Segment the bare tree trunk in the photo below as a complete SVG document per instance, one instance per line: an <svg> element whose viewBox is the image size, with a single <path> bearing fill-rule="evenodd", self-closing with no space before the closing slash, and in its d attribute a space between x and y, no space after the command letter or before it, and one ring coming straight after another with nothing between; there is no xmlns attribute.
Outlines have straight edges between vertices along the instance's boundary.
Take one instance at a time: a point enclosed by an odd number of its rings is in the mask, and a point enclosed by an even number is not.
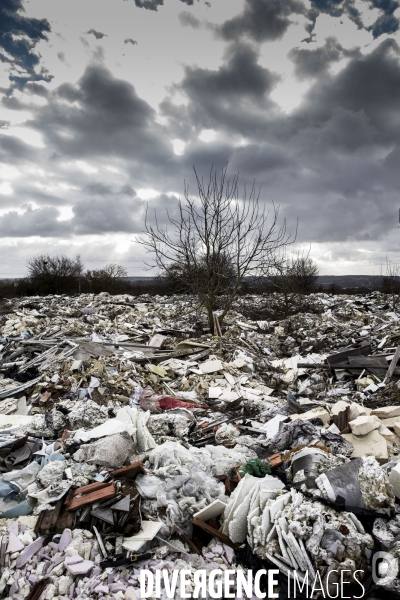
<svg viewBox="0 0 400 600"><path fill-rule="evenodd" d="M147 213L144 236L137 240L153 255L153 261L148 267L157 267L161 275L173 280L178 278L186 290L196 295L206 310L210 330L214 331L213 313L218 298L222 311L219 321L221 326L232 305L242 283L246 277L263 277L276 263L281 250L294 241L286 232L286 223L278 224L279 208L273 204L270 213L259 201L254 182L248 195L245 187L243 197L239 197L238 174L231 179L226 178L227 166L219 177L212 167L206 184L198 175L194 168L199 198L190 197L185 183L184 200L178 200L178 217L172 217L167 211L168 227L159 225L156 211L152 225Z"/></svg>

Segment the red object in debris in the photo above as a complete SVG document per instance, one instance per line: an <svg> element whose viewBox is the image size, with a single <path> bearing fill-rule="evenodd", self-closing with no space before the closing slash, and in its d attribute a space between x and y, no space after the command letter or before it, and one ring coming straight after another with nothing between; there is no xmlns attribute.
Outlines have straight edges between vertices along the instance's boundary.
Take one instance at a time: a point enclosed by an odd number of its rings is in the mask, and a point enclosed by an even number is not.
<svg viewBox="0 0 400 600"><path fill-rule="evenodd" d="M162 410L170 410L176 408L180 408L193 409L198 408L209 409L208 405L204 404L200 404L192 403L180 400L170 397L164 397L157 401L159 405Z"/></svg>
<svg viewBox="0 0 400 600"><path fill-rule="evenodd" d="M140 402L140 407L145 411L149 410L152 413L159 413L163 410L170 410L176 408L180 408L193 409L198 408L209 409L208 405L189 402L161 394L156 394L150 386L148 386L143 390Z"/></svg>

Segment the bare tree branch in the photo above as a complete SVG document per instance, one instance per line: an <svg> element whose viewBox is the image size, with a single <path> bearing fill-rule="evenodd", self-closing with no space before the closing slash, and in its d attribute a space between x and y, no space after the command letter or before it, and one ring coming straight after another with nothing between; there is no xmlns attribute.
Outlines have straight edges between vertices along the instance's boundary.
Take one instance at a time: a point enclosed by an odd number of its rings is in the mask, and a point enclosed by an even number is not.
<svg viewBox="0 0 400 600"><path fill-rule="evenodd" d="M188 185L184 182L184 199L178 201L178 218L173 218L167 210L167 225L161 226L155 213L153 226L149 221L147 211L144 235L138 240L152 256L154 263L150 266L157 267L161 275L172 281L178 277L181 283L199 298L207 312L210 329L214 327L213 312L219 302L223 307L219 319L222 323L236 296L245 278L263 277L273 269L279 261L284 248L295 240L286 232L285 220L279 225L279 207L273 204L269 212L261 202L254 181L249 191L245 187L241 198L239 191L239 174L227 179L227 165L218 175L212 166L207 182L194 170L198 193L197 197L190 196Z"/></svg>

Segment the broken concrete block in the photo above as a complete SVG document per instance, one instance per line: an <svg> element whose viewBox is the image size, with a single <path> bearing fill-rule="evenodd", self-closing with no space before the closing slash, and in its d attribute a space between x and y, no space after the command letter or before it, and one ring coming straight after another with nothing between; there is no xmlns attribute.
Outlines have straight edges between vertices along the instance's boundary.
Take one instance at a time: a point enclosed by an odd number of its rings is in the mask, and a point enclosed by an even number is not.
<svg viewBox="0 0 400 600"><path fill-rule="evenodd" d="M362 416L369 416L371 412L371 409L369 409L358 404L353 402L350 406L350 416L349 421L354 421L357 417Z"/></svg>
<svg viewBox="0 0 400 600"><path fill-rule="evenodd" d="M400 427L400 417L393 417L391 418L385 419L381 419L381 425L382 425L388 428L393 429L395 425L398 427Z"/></svg>
<svg viewBox="0 0 400 600"><path fill-rule="evenodd" d="M351 405L349 403L343 400L339 400L332 406L331 411L331 415L337 415Z"/></svg>
<svg viewBox="0 0 400 600"><path fill-rule="evenodd" d="M395 423L393 426L394 431L397 436L400 436L400 423Z"/></svg>
<svg viewBox="0 0 400 600"><path fill-rule="evenodd" d="M298 420L308 420L318 418L322 420L325 426L330 424L330 416L327 410L321 407L317 407L308 411L304 413L291 415L290 417L292 421Z"/></svg>
<svg viewBox="0 0 400 600"><path fill-rule="evenodd" d="M375 415L381 419L386 419L395 417L399 417L400 419L400 406L387 406L385 407L377 408L372 410L372 415Z"/></svg>
<svg viewBox="0 0 400 600"><path fill-rule="evenodd" d="M382 425L381 424L378 430L378 431L387 441L391 443L395 443L397 437L395 433L394 433L388 428Z"/></svg>
<svg viewBox="0 0 400 600"><path fill-rule="evenodd" d="M360 458L364 456L374 456L378 460L387 460L388 456L387 443L384 437L377 432L377 429L363 436L357 436L352 433L348 434L342 434L342 437L351 443L354 448L351 458Z"/></svg>
<svg viewBox="0 0 400 600"><path fill-rule="evenodd" d="M246 361L240 358L238 358L236 359L230 363L232 365L238 369L242 369L246 367L247 367L247 365Z"/></svg>
<svg viewBox="0 0 400 600"><path fill-rule="evenodd" d="M382 425L380 421L376 416L360 416L350 422L350 427L354 435L365 435L378 428Z"/></svg>

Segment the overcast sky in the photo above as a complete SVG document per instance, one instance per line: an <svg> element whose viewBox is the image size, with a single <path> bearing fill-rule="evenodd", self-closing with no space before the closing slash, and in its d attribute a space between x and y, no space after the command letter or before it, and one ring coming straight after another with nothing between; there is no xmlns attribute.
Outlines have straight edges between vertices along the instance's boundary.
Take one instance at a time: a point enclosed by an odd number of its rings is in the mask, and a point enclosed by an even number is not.
<svg viewBox="0 0 400 600"><path fill-rule="evenodd" d="M187 180L194 195L192 166L206 177L212 164L238 173L241 184L255 180L264 203L278 203L291 231L299 218L298 246L310 248L322 274L378 273L386 257L400 263L400 230L398 224L400 193L400 2L391 0L0 0L0 277L26 275L26 258L39 253L80 255L88 268L97 268L114 261L126 266L130 275L143 275L143 251L134 238L142 230L147 201L164 219L167 206L172 212Z"/></svg>

